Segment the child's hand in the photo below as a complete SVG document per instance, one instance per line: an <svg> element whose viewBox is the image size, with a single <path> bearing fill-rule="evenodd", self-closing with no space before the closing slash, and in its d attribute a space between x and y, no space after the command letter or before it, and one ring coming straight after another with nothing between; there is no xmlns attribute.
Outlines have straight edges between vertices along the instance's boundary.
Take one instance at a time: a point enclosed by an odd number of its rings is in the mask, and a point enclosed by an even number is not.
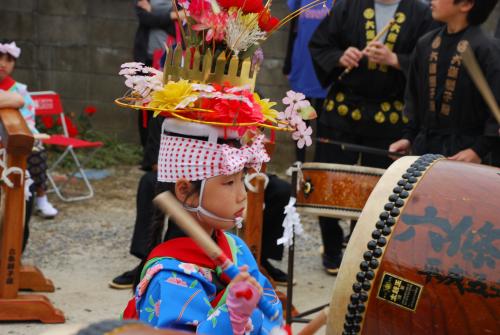
<svg viewBox="0 0 500 335"><path fill-rule="evenodd" d="M260 300L263 290L259 283L247 272L248 266L240 267L240 274L235 277L231 282L228 288L229 291L227 297L226 302L234 335L240 335L245 333L247 326L251 327L248 322L251 315Z"/></svg>
<svg viewBox="0 0 500 335"><path fill-rule="evenodd" d="M239 267L240 273L234 278L233 279L229 285L233 285L239 282L245 281L247 282L258 290L260 296L261 294L262 296L263 290L261 286L254 277L253 277L247 272L248 270L248 266L246 265L242 265L244 266Z"/></svg>

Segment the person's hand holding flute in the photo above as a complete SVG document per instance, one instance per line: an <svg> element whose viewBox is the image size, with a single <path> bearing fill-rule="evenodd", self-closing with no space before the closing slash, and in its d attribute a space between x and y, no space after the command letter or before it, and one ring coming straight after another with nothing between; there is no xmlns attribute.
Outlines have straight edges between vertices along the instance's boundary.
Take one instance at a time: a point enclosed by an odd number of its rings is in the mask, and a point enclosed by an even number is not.
<svg viewBox="0 0 500 335"><path fill-rule="evenodd" d="M339 61L340 65L346 68L337 79L341 80L347 74L351 72L353 68L358 67L359 61L363 56L367 56L370 60L380 64L384 64L396 67L399 67L397 56L393 53L382 43L379 40L385 35L395 22L393 18L374 38L365 48L361 51L354 47L348 47Z"/></svg>

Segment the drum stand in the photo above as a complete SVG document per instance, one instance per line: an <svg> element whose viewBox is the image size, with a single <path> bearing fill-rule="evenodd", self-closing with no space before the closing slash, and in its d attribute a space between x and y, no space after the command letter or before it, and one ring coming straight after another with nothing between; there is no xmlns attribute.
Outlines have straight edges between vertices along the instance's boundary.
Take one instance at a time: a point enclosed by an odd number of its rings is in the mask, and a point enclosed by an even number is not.
<svg viewBox="0 0 500 335"><path fill-rule="evenodd" d="M322 310L330 304L328 303L294 315L292 312L293 301L293 291L294 269L294 258L295 236L293 228L292 230L292 242L288 248L288 258L287 271L288 273L286 303L286 325L291 327L292 323L309 323L312 319L306 317L310 315L318 312ZM297 196L297 178L298 172L296 168L292 175L292 196L295 197Z"/></svg>
<svg viewBox="0 0 500 335"><path fill-rule="evenodd" d="M38 269L32 266L21 266L23 228L25 213L24 184L24 172L26 168L26 158L31 152L33 144L33 137L19 111L11 109L2 109L0 113L0 128L1 146L8 153L0 157L3 165L0 169L4 178L2 182L1 203L4 212L0 217L0 321L18 321L39 320L45 323L61 323L65 321L63 313L52 305L48 298L42 295L28 294L17 294L20 289L55 291L52 282L44 277Z"/></svg>

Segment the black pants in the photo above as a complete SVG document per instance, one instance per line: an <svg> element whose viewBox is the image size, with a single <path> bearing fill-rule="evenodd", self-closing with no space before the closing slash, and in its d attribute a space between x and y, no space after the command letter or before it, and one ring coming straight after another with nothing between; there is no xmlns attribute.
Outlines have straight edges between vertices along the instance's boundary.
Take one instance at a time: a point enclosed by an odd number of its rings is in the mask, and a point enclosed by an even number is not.
<svg viewBox="0 0 500 335"><path fill-rule="evenodd" d="M284 228L282 226L283 221L285 216L284 211L284 207L288 204L291 193L291 185L287 182L279 178L275 175L268 175L269 179L268 185L265 191L264 202L265 200L265 209L263 215L263 225L262 240L261 259L268 259L281 260L283 255L283 245L277 245L277 239L282 237Z"/></svg>
<svg viewBox="0 0 500 335"><path fill-rule="evenodd" d="M263 221L262 248L261 257L264 259L272 258L270 259L281 260L283 252L283 246L278 246L276 242L283 234L283 229L282 224L284 217L284 208L288 203L290 197L291 189L290 184L274 175L269 175L269 183L265 192L265 207ZM155 188L157 177L157 173L152 171L148 171L141 177L137 191L136 210L136 217L130 250L131 254L141 259L146 258L152 248L152 230L154 210L153 200L155 192Z"/></svg>
<svg viewBox="0 0 500 335"><path fill-rule="evenodd" d="M29 225L31 216L32 216L34 205L34 200L36 196L35 189L36 188L34 184L32 184L30 188L31 196L25 203L25 220L24 225L23 236L22 251L24 252L25 249L29 238L30 232Z"/></svg>
<svg viewBox="0 0 500 335"><path fill-rule="evenodd" d="M363 166L379 168L387 168L393 161L388 157L370 154L361 154L357 152L344 151L337 145L317 142L316 146L315 161L320 162L353 165L359 163ZM342 252L343 232L338 219L326 217L319 217L319 221L324 248L324 255L333 260L339 260ZM337 141L367 146L387 150L390 144L397 139L391 138L378 138L358 136L333 130L318 122L318 133L322 136Z"/></svg>
<svg viewBox="0 0 500 335"><path fill-rule="evenodd" d="M147 171L141 178L139 182L136 200L136 216L134 229L130 249L131 254L141 259L145 258L149 253L152 246L152 230L154 210L153 199L155 195L155 188L157 177L157 171Z"/></svg>

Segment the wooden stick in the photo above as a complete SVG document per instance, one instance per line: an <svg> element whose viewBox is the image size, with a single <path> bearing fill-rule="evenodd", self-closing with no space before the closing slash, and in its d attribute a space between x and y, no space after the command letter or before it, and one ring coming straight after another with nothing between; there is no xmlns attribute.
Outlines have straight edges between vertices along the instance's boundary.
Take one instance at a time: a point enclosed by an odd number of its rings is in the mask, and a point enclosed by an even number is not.
<svg viewBox="0 0 500 335"><path fill-rule="evenodd" d="M363 52L365 52L367 49L369 44L374 41L378 41L392 26L395 22L394 18L393 20L392 18L387 25L376 35L372 41L368 43L362 51ZM344 76L351 72L353 69L353 67L348 67L339 75L338 80L342 80Z"/></svg>
<svg viewBox="0 0 500 335"><path fill-rule="evenodd" d="M329 313L329 307L326 307L313 319L300 331L299 331L298 335L312 335L316 333L321 327L325 325L327 321L327 317Z"/></svg>
<svg viewBox="0 0 500 335"><path fill-rule="evenodd" d="M34 139L37 140L49 139L51 136L48 134L44 133L41 133L37 134L33 134Z"/></svg>
<svg viewBox="0 0 500 335"><path fill-rule="evenodd" d="M491 89L488 84L480 67L474 54L469 45L462 54L462 58L465 66L471 78L497 121L500 123L500 110L497 102L493 94Z"/></svg>
<svg viewBox="0 0 500 335"><path fill-rule="evenodd" d="M155 197L154 201L155 205L168 214L174 219L176 224L188 235L192 238L195 242L216 264L220 266L224 273L232 279L239 274L239 270L212 239L209 235L182 206L172 193L168 192L164 192ZM273 320L277 318L279 314L278 309L269 302L262 299L259 302L259 307L264 314Z"/></svg>

